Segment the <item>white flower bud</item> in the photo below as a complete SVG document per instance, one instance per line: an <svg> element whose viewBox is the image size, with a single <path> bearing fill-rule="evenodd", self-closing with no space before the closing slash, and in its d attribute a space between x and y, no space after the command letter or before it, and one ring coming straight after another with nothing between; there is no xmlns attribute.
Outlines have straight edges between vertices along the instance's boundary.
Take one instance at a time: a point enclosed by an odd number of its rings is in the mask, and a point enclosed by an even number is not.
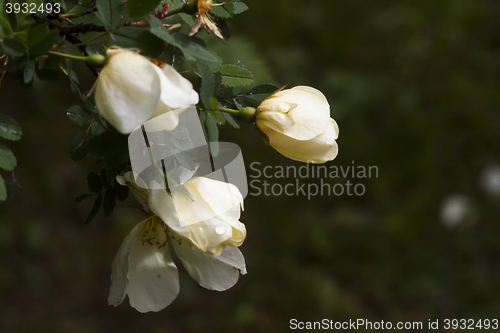
<svg viewBox="0 0 500 333"><path fill-rule="evenodd" d="M198 103L198 94L194 91L190 82L179 74L172 66L165 64L160 68L133 50L111 47L107 52L107 61L98 78L95 93L96 104L102 116L120 132L125 134L129 133L146 121L151 118L172 110Z"/></svg>
<svg viewBox="0 0 500 333"><path fill-rule="evenodd" d="M339 133L338 125L330 116L330 106L324 95L315 88L304 86L298 86L293 88L279 91L266 99L258 106L256 113L256 125L266 136L270 145L284 156L294 160L313 163L322 163L332 160L337 156L338 148L336 141Z"/></svg>

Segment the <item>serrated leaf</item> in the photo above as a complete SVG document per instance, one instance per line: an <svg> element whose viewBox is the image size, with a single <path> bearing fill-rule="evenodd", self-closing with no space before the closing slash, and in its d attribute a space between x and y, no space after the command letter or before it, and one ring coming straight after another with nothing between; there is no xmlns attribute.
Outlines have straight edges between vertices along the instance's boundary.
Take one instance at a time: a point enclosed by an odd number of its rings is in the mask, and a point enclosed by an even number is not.
<svg viewBox="0 0 500 333"><path fill-rule="evenodd" d="M78 135L74 137L70 145L70 158L74 160L75 161L81 160L82 158L86 156L88 150L87 141L87 136L85 132L83 132L78 134Z"/></svg>
<svg viewBox="0 0 500 333"><path fill-rule="evenodd" d="M177 161L185 168L192 171L195 170L196 166L193 160L190 155L184 152L179 150L174 152L174 155Z"/></svg>
<svg viewBox="0 0 500 333"><path fill-rule="evenodd" d="M69 108L68 107L67 114L68 118L74 123L80 126L88 126L93 120L93 118L91 114L83 108L80 106L76 105Z"/></svg>
<svg viewBox="0 0 500 333"><path fill-rule="evenodd" d="M218 71L217 70L214 74L214 95L218 96L219 93L221 89L222 81L222 74Z"/></svg>
<svg viewBox="0 0 500 333"><path fill-rule="evenodd" d="M153 57L158 57L164 49L164 44L161 39L158 38L147 30L147 29L135 27L122 27L115 31L112 35L116 45L125 48L139 48L142 55Z"/></svg>
<svg viewBox="0 0 500 333"><path fill-rule="evenodd" d="M85 194L80 194L75 196L74 201L76 202L80 202L85 199L93 196L93 194L89 193L83 193Z"/></svg>
<svg viewBox="0 0 500 333"><path fill-rule="evenodd" d="M85 224L87 224L91 222L94 219L98 212L102 203L103 198L102 194L99 194L96 199L92 208L86 220Z"/></svg>
<svg viewBox="0 0 500 333"><path fill-rule="evenodd" d="M17 39L8 37L4 37L1 43L2 48L10 55L13 57L18 58L16 57L21 57L27 54L27 47L25 43Z"/></svg>
<svg viewBox="0 0 500 333"><path fill-rule="evenodd" d="M195 61L196 59L211 62L217 62L218 59L201 45L199 44L200 40L194 37L188 37L187 35L179 33L171 34L168 31L163 25L160 19L150 15L147 19L150 24L150 29L151 33L169 44L178 48L183 52L187 60Z"/></svg>
<svg viewBox="0 0 500 333"><path fill-rule="evenodd" d="M97 122L93 122L90 126L90 132L93 137L97 136L101 134L105 131L104 127L99 123Z"/></svg>
<svg viewBox="0 0 500 333"><path fill-rule="evenodd" d="M253 76L251 72L245 68L234 65L226 64L218 66L216 70L218 70L222 75L222 84L231 87L236 87L245 86L253 83Z"/></svg>
<svg viewBox="0 0 500 333"><path fill-rule="evenodd" d="M138 17L143 16L151 12L159 5L161 1L159 0L129 0L127 6L127 13L128 13L130 17Z"/></svg>
<svg viewBox="0 0 500 333"><path fill-rule="evenodd" d="M96 14L97 18L101 21L106 29L109 30L119 24L121 19L123 0L96 0L96 4L97 10ZM129 7L131 1L128 1Z"/></svg>
<svg viewBox="0 0 500 333"><path fill-rule="evenodd" d="M236 121L238 120L235 120L240 118L236 118L232 115L228 113L222 112L221 115L226 119L229 124L235 128L239 129L242 122Z"/></svg>
<svg viewBox="0 0 500 333"><path fill-rule="evenodd" d="M0 174L0 201L5 201L7 197L7 192L4 181L2 176Z"/></svg>
<svg viewBox="0 0 500 333"><path fill-rule="evenodd" d="M4 138L5 139L14 141L19 140L22 136L22 129L20 125L13 119L8 116L0 114L0 137Z"/></svg>
<svg viewBox="0 0 500 333"><path fill-rule="evenodd" d="M116 203L115 190L112 186L107 186L104 197L103 204L103 212L106 217L110 215L113 211Z"/></svg>
<svg viewBox="0 0 500 333"><path fill-rule="evenodd" d="M206 121L206 112L199 112L199 118L203 133L204 133L205 140L208 144L209 140L208 135L205 123Z"/></svg>
<svg viewBox="0 0 500 333"><path fill-rule="evenodd" d="M200 98L201 102L205 109L209 109L211 106L211 99L214 93L215 82L214 77L211 70L206 64L202 62L198 62L197 64L199 72L201 77Z"/></svg>
<svg viewBox="0 0 500 333"><path fill-rule="evenodd" d="M223 125L225 124L225 120L219 111L215 110L212 110L213 114L215 115L216 119L217 120L219 124Z"/></svg>
<svg viewBox="0 0 500 333"><path fill-rule="evenodd" d="M235 15L240 14L245 11L248 10L248 6L245 3L241 2L234 2L234 6L232 14Z"/></svg>
<svg viewBox="0 0 500 333"><path fill-rule="evenodd" d="M126 200L129 194L129 190L128 186L123 186L118 183L115 177L114 184L114 185L116 197L119 201L123 201Z"/></svg>
<svg viewBox="0 0 500 333"><path fill-rule="evenodd" d="M223 19L227 19L231 17L232 16L224 7L226 6L212 6L212 14L213 14L218 17Z"/></svg>
<svg viewBox="0 0 500 333"><path fill-rule="evenodd" d="M0 144L0 168L5 170L8 171L12 171L17 164L17 161L13 153L5 144L1 143Z"/></svg>

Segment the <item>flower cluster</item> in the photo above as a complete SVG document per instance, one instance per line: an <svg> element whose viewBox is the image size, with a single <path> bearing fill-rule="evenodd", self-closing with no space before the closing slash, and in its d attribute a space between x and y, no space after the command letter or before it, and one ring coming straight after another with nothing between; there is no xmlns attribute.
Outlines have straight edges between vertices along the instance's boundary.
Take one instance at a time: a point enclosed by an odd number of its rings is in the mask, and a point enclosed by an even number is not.
<svg viewBox="0 0 500 333"><path fill-rule="evenodd" d="M190 275L202 286L208 289L220 291L230 288L237 282L240 274L246 274L245 260L238 248L246 238L246 227L239 220L243 202L243 196L234 184L198 176L179 183L181 190L171 189L153 189L135 174L129 172L117 177L120 184L129 187L148 214L148 218L136 225L124 240L112 264L111 285L109 304L119 305L128 294L131 306L141 312L158 311L169 305L176 297L179 291L178 271L171 254L176 254ZM107 52L106 62L96 83L95 100L101 115L121 133L129 134L152 118L163 119L154 126L170 131L178 126L180 113L190 106L198 103L198 94L191 83L177 72L172 66L148 59L135 50L112 47ZM334 159L338 151L336 140L339 132L336 122L330 118L330 106L324 95L312 87L299 86L290 89L277 91L264 100L256 109L250 108L244 119L253 121L269 145L286 157L303 162L322 163ZM208 15L212 1L200 1L198 27ZM168 174L160 172L167 180Z"/></svg>

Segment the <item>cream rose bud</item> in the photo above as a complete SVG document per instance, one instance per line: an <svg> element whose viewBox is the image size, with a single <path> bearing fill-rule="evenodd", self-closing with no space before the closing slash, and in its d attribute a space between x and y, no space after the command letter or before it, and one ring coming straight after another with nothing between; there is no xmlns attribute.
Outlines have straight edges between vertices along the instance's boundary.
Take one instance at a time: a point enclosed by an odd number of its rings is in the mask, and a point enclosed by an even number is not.
<svg viewBox="0 0 500 333"><path fill-rule="evenodd" d="M330 106L325 96L317 89L305 86L298 86L293 88L279 91L263 101L256 110L256 125L266 136L270 145L281 154L291 159L304 162L317 163L323 163L334 159L338 153L338 147L336 142L339 132L338 124L330 116Z"/></svg>
<svg viewBox="0 0 500 333"><path fill-rule="evenodd" d="M96 104L102 116L120 132L126 135L149 119L169 111L198 103L198 94L193 89L192 84L178 73L172 66L165 64L160 68L134 50L110 47L106 53L107 59L97 81L95 93ZM173 118L178 119L174 111Z"/></svg>
<svg viewBox="0 0 500 333"><path fill-rule="evenodd" d="M166 210L164 203L168 200L166 191L162 190L150 191L149 205L151 210L168 224L173 231L182 238L187 240L203 252L217 256L228 246L238 247L242 244L246 236L246 229L244 224L239 221L240 216L243 205L243 198L239 190L235 185L203 177L194 177L183 184L192 198L189 198L181 192L174 192L172 197L175 208L174 212ZM176 214L177 219L169 218L171 214Z"/></svg>

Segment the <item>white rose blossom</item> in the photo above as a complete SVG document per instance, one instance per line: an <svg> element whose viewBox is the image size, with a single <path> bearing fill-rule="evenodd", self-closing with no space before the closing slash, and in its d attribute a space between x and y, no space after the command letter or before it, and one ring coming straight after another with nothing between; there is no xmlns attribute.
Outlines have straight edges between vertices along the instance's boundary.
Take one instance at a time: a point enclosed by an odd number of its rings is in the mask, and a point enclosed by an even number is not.
<svg viewBox="0 0 500 333"><path fill-rule="evenodd" d="M101 72L96 83L95 96L96 105L101 115L120 132L124 134L128 134L147 120L171 111L173 124L177 124L178 117L175 109L177 109L198 103L198 94L193 88L191 83L177 72L172 66L165 64L160 67L154 64L135 50L125 49L117 47L110 47L106 54L106 63Z"/></svg>
<svg viewBox="0 0 500 333"><path fill-rule="evenodd" d="M243 201L241 194L234 185L200 177L196 177L186 182L185 186L195 201L191 201L183 195L174 193L172 198L165 190L144 190L148 197L149 208L155 215L136 225L123 241L112 264L111 287L108 301L110 305L119 305L128 294L131 306L141 312L158 311L169 305L176 297L179 291L178 271L172 259L169 242L189 274L203 287L212 290L222 291L230 288L237 282L240 273L246 274L245 259L237 247L241 245L246 235L245 226L238 221ZM119 179L120 183L132 181L129 174Z"/></svg>
<svg viewBox="0 0 500 333"><path fill-rule="evenodd" d="M305 86L298 86L293 88L279 91L273 94L262 102L256 110L256 125L265 135L270 145L281 154L291 159L304 162L317 163L323 163L334 159L338 153L338 147L335 140L338 138L339 130L337 123L330 116L330 106L325 96L317 89Z"/></svg>

